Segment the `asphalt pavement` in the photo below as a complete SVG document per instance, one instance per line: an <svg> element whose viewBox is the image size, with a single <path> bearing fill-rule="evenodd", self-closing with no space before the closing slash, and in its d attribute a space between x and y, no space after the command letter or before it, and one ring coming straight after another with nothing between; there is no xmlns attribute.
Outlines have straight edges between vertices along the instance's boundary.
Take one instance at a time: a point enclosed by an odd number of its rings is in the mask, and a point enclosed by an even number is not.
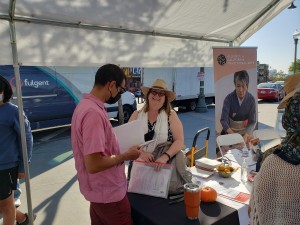
<svg viewBox="0 0 300 225"><path fill-rule="evenodd" d="M74 163L70 139L70 128L63 128L54 130L34 133L34 144L32 162L30 166L30 181L33 211L38 215L34 224L41 225L75 225L90 224L89 213L89 204L80 193ZM194 137L197 131L206 127L210 127L209 152L209 157L214 159L216 146L215 139L215 110L214 105L209 105L206 113L186 112L179 110L178 113L179 117L183 123L186 147L191 147L193 142ZM278 103L259 102L258 107L258 129L276 127L277 113L277 107ZM22 204L19 209L24 212L27 212L26 189L23 182L21 185L23 192L21 198ZM197 138L197 145L204 145L206 134L204 133Z"/></svg>

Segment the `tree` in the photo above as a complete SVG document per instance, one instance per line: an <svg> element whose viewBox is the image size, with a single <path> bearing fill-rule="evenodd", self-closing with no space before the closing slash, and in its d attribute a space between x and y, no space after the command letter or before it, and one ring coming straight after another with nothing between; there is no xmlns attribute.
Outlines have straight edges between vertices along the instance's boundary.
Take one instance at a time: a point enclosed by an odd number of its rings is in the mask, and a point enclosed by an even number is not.
<svg viewBox="0 0 300 225"><path fill-rule="evenodd" d="M300 72L300 59L297 59L296 62L296 73L299 72ZM289 68L289 71L293 73L294 71L294 63L293 61Z"/></svg>

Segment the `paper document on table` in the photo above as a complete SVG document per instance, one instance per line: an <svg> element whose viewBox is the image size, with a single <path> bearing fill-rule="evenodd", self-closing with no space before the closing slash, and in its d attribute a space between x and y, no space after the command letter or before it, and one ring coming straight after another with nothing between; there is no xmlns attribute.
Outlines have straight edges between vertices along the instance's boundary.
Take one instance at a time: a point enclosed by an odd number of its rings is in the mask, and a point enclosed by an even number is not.
<svg viewBox="0 0 300 225"><path fill-rule="evenodd" d="M245 204L249 204L250 194L242 192L229 188L225 188L221 190L219 188L218 191L217 191L219 195L225 198L227 198L231 200L237 201Z"/></svg>
<svg viewBox="0 0 300 225"><path fill-rule="evenodd" d="M150 163L138 161L134 161L131 171L130 178L128 186L128 192L138 193L157 197L168 198L168 191L171 177L172 169L172 165L168 164L158 163ZM158 165L163 167L159 170L155 170Z"/></svg>
<svg viewBox="0 0 300 225"><path fill-rule="evenodd" d="M211 169L213 169L218 166L222 164L223 163L214 159L205 158L201 158L196 160L195 161L195 165L206 168Z"/></svg>
<svg viewBox="0 0 300 225"><path fill-rule="evenodd" d="M207 178L213 174L214 174L214 171L210 171L204 170L197 168L195 166L190 168L190 172L191 172L193 176L199 176L197 177Z"/></svg>
<svg viewBox="0 0 300 225"><path fill-rule="evenodd" d="M117 137L117 139L119 143L121 153L126 151L131 147L135 145L139 145L144 143L145 141L144 139L143 122L142 120L134 120L136 121L129 122L125 124L118 126L114 128L114 131Z"/></svg>
<svg viewBox="0 0 300 225"><path fill-rule="evenodd" d="M241 150L236 149L232 149L228 151L225 155L230 161L238 163L240 165L241 165L243 161L242 152ZM246 163L247 161L248 167L249 167L254 165L255 167L256 161L254 161L251 155L250 156L246 158Z"/></svg>

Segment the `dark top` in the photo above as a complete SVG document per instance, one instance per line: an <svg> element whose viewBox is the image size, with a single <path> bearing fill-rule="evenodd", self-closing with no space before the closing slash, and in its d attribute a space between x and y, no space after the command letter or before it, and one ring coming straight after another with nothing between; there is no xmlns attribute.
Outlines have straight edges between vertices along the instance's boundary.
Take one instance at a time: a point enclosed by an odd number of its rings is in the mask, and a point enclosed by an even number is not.
<svg viewBox="0 0 300 225"><path fill-rule="evenodd" d="M170 129L170 123L168 120L168 136L167 141L172 142L173 142L173 138L172 133ZM156 121L155 121L152 125L149 121L148 119L148 132L154 131L153 130L155 129Z"/></svg>
<svg viewBox="0 0 300 225"><path fill-rule="evenodd" d="M238 95L237 97L236 92L234 89L234 91L227 95L224 101L221 118L220 122L221 122L223 128L223 132L226 133L227 129L230 128L230 118L235 121L243 121L248 120L248 122L246 128L246 132L252 134L252 133L255 128L257 120L256 115L256 105L255 98L248 91L246 94L241 105L239 104Z"/></svg>

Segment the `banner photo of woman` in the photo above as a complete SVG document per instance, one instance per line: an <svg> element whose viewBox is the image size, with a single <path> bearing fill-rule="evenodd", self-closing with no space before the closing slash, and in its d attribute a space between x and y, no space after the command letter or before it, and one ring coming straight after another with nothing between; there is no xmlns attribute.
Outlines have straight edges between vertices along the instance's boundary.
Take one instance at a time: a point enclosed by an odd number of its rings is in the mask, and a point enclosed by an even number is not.
<svg viewBox="0 0 300 225"><path fill-rule="evenodd" d="M213 50L215 89L215 101L216 135L235 133L239 133L243 136L246 143L250 141L253 138L252 133L256 129L258 120L257 117L257 49L253 47L246 48L234 47L215 47Z"/></svg>

